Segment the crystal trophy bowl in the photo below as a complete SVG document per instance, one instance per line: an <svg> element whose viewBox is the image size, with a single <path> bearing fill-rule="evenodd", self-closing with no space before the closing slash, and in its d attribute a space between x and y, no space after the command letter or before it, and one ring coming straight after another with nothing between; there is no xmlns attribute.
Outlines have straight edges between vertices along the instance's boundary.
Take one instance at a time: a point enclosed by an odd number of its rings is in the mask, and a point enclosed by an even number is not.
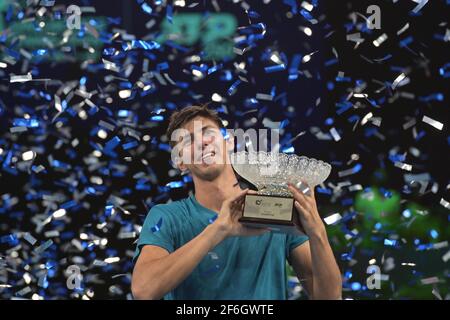
<svg viewBox="0 0 450 320"><path fill-rule="evenodd" d="M331 172L331 165L320 160L303 156L273 152L252 152L242 151L231 154L231 163L236 172L243 178L254 185L258 190L257 194L246 194L244 210L240 221L253 227L264 227L276 232L299 233L298 218L294 208L294 201L288 187L289 182L302 191L306 191L325 181Z"/></svg>

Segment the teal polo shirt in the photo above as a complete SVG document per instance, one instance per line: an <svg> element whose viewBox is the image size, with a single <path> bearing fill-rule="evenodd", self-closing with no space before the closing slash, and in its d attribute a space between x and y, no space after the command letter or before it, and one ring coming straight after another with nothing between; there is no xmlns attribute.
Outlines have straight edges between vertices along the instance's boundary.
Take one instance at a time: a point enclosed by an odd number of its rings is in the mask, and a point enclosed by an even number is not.
<svg viewBox="0 0 450 320"><path fill-rule="evenodd" d="M200 262L190 275L173 290L165 295L164 299L168 300L189 299L210 299L214 300L225 299L266 299L283 300L287 299L287 287L286 260L293 249L308 240L307 235L289 235L280 233L268 232L259 236L243 237L229 237L212 249ZM154 206L149 212L142 228L133 260L137 260L143 246L148 245L153 245L161 247L171 253L193 239L215 220L217 213L203 206L192 195L184 199Z"/></svg>

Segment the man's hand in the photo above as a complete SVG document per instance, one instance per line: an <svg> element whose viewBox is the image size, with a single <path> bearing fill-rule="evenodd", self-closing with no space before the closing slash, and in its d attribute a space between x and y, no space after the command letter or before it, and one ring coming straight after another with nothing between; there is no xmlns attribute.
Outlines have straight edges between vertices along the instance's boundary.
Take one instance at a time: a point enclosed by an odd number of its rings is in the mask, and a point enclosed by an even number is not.
<svg viewBox="0 0 450 320"><path fill-rule="evenodd" d="M288 188L292 192L295 202L295 206L297 210L299 219L305 232L310 238L306 248L302 247L295 248L292 255L294 268L300 280L306 274L312 274L312 278L309 279L309 294L312 299L341 299L342 295L342 281L340 271L335 259L327 238L325 226L322 221L318 212L315 198L314 189L310 189L309 195L305 194L293 185L289 184Z"/></svg>
<svg viewBox="0 0 450 320"><path fill-rule="evenodd" d="M235 196L228 199L223 202L220 212L218 216L213 225L217 226L218 230L224 237L224 238L232 236L255 236L260 235L271 230L264 228L253 228L247 227L239 222L238 219L242 216L244 204L245 196L248 193L253 193L249 189L245 189Z"/></svg>
<svg viewBox="0 0 450 320"><path fill-rule="evenodd" d="M301 224L304 229L305 233L309 236L323 236L325 232L325 227L319 214L317 208L315 197L314 189L310 189L310 195L303 194L300 190L296 188L293 184L289 183L288 186L289 189L292 193L295 201L294 203L297 210L298 214Z"/></svg>

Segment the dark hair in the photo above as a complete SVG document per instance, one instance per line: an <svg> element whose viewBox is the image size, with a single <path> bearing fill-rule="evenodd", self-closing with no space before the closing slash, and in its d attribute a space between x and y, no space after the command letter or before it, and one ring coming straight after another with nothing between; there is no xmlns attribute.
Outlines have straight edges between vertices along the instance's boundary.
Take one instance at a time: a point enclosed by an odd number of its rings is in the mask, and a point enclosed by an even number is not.
<svg viewBox="0 0 450 320"><path fill-rule="evenodd" d="M175 130L180 128L190 121L196 117L200 116L211 120L217 124L219 128L223 128L222 120L221 120L216 111L212 110L208 108L208 104L205 104L201 106L192 106L186 107L173 113L170 118L168 128L166 132L167 138L168 136L170 146L173 147L176 145L177 141L171 141L172 134Z"/></svg>

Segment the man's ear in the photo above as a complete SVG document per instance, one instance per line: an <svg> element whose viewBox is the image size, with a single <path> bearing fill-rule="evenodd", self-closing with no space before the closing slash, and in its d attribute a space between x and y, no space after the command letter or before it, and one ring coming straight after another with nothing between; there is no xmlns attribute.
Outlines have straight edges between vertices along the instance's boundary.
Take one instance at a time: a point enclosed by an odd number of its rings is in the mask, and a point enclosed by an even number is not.
<svg viewBox="0 0 450 320"><path fill-rule="evenodd" d="M180 171L183 173L187 173L189 170L184 164L183 166L179 166Z"/></svg>
<svg viewBox="0 0 450 320"><path fill-rule="evenodd" d="M183 161L182 159L183 158L178 155L176 155L176 152L172 152L171 157L171 163L173 168L176 169L180 170L183 173L187 171L188 169L186 165Z"/></svg>
<svg viewBox="0 0 450 320"><path fill-rule="evenodd" d="M188 171L188 167L180 160L178 164L176 165L177 169L178 169L183 173L187 172Z"/></svg>

